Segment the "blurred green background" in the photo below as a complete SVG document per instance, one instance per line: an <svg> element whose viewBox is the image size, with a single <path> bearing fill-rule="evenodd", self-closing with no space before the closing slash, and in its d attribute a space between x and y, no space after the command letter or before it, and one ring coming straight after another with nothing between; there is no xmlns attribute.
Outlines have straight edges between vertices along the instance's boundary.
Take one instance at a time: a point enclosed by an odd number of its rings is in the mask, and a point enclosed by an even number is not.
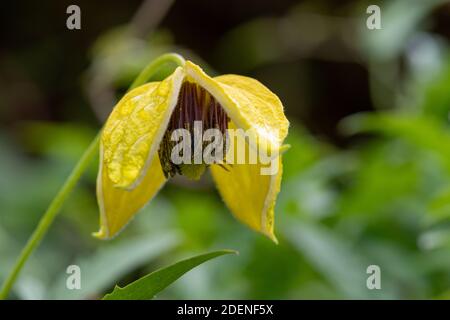
<svg viewBox="0 0 450 320"><path fill-rule="evenodd" d="M95 195L96 162L88 171L58 217L46 238L27 264L13 291L14 299L96 299L117 284L125 284L153 270L192 255L222 248L237 249L241 255L224 257L193 270L157 298L222 299L421 299L450 298L450 2L441 0L339 1L297 1L241 0L215 1L133 0L124 2L94 1L2 2L0 13L0 277L2 281L44 210L127 86L146 63L163 52L176 51L203 66L210 74L237 73L257 78L280 96L291 124L288 142L293 147L285 154L283 184L276 208L276 230L279 246L237 222L226 209L208 176L195 183L179 178L172 180L146 208L112 241L99 241L90 236L98 227L98 210ZM66 267L71 264L81 265L82 290L66 290ZM74 3L81 7L81 30L71 31L66 28L66 7ZM382 30L366 29L367 8L371 3L381 6ZM381 269L381 290L366 289L366 267L377 264Z"/></svg>

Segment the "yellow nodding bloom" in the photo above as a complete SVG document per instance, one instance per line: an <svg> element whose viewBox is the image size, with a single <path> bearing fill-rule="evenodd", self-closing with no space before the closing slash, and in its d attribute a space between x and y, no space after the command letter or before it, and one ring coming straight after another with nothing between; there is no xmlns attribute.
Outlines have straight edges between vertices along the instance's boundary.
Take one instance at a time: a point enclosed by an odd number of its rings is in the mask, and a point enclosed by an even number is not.
<svg viewBox="0 0 450 320"><path fill-rule="evenodd" d="M192 108L192 117L203 118L210 127L237 128L245 130L249 135L245 141L249 144L256 144L248 148L247 155L260 148L277 155L278 170L272 174L262 175L261 170L265 165L258 160L253 164L234 164L225 167L220 164L210 164L210 170L221 196L235 217L255 230L276 241L273 231L274 223L274 208L277 195L280 189L282 170L281 154L286 148L283 143L288 131L289 123L284 114L282 103L276 95L255 79L237 75L224 75L212 78L205 74L201 68L187 60L183 67L178 67L171 75L161 82L151 82L130 91L118 102L106 123L102 133L100 145L100 164L97 182L97 195L100 211L100 230L93 235L104 240L115 236L129 221L159 190L174 172L187 175L188 169L174 166L168 163L163 145L170 128L189 126L190 115L186 115L187 109ZM199 175L204 171L195 169L195 175ZM227 150L226 157L231 153L237 150Z"/></svg>

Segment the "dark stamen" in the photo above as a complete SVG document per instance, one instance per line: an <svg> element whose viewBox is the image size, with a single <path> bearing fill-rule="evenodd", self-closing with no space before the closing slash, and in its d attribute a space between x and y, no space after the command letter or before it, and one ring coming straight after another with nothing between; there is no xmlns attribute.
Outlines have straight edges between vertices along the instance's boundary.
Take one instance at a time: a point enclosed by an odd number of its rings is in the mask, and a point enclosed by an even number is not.
<svg viewBox="0 0 450 320"><path fill-rule="evenodd" d="M194 121L202 121L203 132L211 128L219 129L222 133L224 150L223 157L225 157L226 151L225 149L226 145L225 140L229 119L222 107L214 98L211 94L197 84L186 81L181 86L178 98L178 102L172 114L158 151L161 165L166 178L171 177L177 174L182 174L184 164L180 165L173 164L170 157L173 148L179 142L171 141L171 135L174 130L184 128L190 132L192 142L191 149L192 165L194 162Z"/></svg>

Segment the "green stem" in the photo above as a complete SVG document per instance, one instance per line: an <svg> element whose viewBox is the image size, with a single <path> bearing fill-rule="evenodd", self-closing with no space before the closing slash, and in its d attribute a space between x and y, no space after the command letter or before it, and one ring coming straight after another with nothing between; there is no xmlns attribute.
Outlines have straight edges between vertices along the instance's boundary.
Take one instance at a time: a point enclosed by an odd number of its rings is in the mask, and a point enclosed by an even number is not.
<svg viewBox="0 0 450 320"><path fill-rule="evenodd" d="M132 89L145 83L154 75L159 71L162 66L168 63L171 63L177 66L183 66L185 62L184 58L177 54L171 53L167 53L169 54L164 54L158 57L145 67L142 71L136 78L130 87Z"/></svg>
<svg viewBox="0 0 450 320"><path fill-rule="evenodd" d="M84 153L59 191L40 220L36 228L22 250L11 271L3 284L0 294L0 300L6 299L21 270L32 253L45 235L64 203L93 158L97 154L100 138L100 132L91 143ZM159 71L162 66L169 63L181 66L184 64L184 58L177 54L169 53L160 56L148 64L137 77L129 88L130 90L147 82Z"/></svg>
<svg viewBox="0 0 450 320"><path fill-rule="evenodd" d="M90 163L90 161L98 151L99 134L98 134L84 153L61 188L40 220L38 225L29 239L16 262L14 267L3 285L0 295L0 299L5 299L7 296L19 273L31 254L40 242L46 233L60 209L81 176Z"/></svg>

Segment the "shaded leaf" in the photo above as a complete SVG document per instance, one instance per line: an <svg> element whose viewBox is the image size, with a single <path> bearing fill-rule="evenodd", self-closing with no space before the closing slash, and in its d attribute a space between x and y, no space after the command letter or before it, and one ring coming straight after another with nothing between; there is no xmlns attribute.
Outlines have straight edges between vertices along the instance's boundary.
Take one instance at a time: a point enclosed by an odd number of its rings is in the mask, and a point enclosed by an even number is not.
<svg viewBox="0 0 450 320"><path fill-rule="evenodd" d="M333 285L348 298L353 299L386 298L393 298L393 294L390 289L374 290L378 292L372 292L366 288L366 282L367 276L366 269L371 263L367 258L356 252L352 245L347 241L330 230L326 228L303 221L299 223L292 221L285 229L285 234L290 241L321 274Z"/></svg>
<svg viewBox="0 0 450 320"><path fill-rule="evenodd" d="M173 234L166 234L164 235L158 235L146 236L133 239L127 240L112 246L104 248L90 256L79 260L72 263L79 266L81 270L81 290L67 290L66 285L67 274L63 273L51 290L49 294L51 298L62 299L78 299L91 297L98 294L112 285L122 277L136 268L148 262L162 254L172 249L179 241L178 237Z"/></svg>
<svg viewBox="0 0 450 320"><path fill-rule="evenodd" d="M402 139L411 143L417 147L434 153L440 160L446 169L450 172L450 131L439 121L430 117L421 117L401 114L387 113L374 115L360 114L346 119L342 124L342 128L348 133L370 132L371 131Z"/></svg>

